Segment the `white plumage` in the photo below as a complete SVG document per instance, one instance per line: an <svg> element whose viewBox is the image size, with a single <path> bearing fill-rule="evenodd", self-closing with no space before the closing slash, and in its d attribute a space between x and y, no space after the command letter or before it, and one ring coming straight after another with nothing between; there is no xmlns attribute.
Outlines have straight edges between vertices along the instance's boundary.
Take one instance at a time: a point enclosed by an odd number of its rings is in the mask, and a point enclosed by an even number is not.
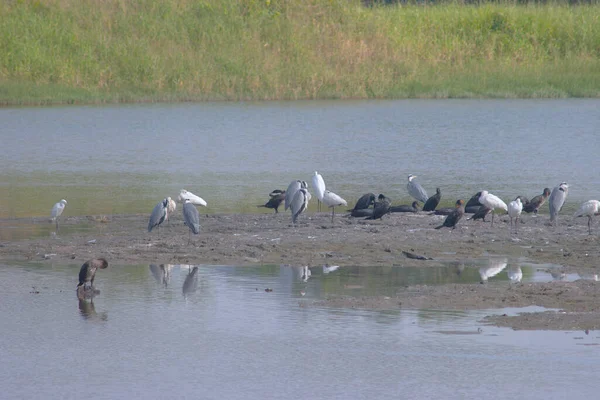
<svg viewBox="0 0 600 400"><path fill-rule="evenodd" d="M485 190L480 193L479 202L483 205L492 210L492 221L491 226L493 226L494 216L494 208L500 208L508 212L508 206L498 197L492 194Z"/></svg>
<svg viewBox="0 0 600 400"><path fill-rule="evenodd" d="M481 267L479 270L480 277L482 282L487 282L489 278L495 276L501 272L507 266L508 260L505 258L498 259L489 259L489 265L485 267Z"/></svg>
<svg viewBox="0 0 600 400"><path fill-rule="evenodd" d="M594 215L600 215L600 201L596 200L590 200L583 203L577 211L575 212L574 217L578 217L587 216L588 218L588 231L591 235L591 228L592 220Z"/></svg>
<svg viewBox="0 0 600 400"><path fill-rule="evenodd" d="M312 178L313 188L319 202L319 212L320 210L320 202L322 202L324 193L325 193L326 187L323 177L316 171L315 172Z"/></svg>
<svg viewBox="0 0 600 400"><path fill-rule="evenodd" d="M183 203L186 199L190 200L191 203L197 205L203 206L207 206L207 202L205 200L198 196L184 189L182 189L178 197L178 201Z"/></svg>
<svg viewBox="0 0 600 400"><path fill-rule="evenodd" d="M59 230L58 219L63 212L67 203L66 199L61 199L59 202L54 205L51 211L51 219L56 222L56 227L57 231Z"/></svg>
<svg viewBox="0 0 600 400"><path fill-rule="evenodd" d="M176 208L176 203L171 197L167 197L167 214L165 218L170 225L170 215L175 212Z"/></svg>
<svg viewBox="0 0 600 400"><path fill-rule="evenodd" d="M518 232L518 225L519 219L523 209L523 205L519 196L516 199L512 201L508 204L508 208L507 210L510 217L510 222L511 228L512 230L513 222L513 217L515 220L515 233Z"/></svg>
<svg viewBox="0 0 600 400"><path fill-rule="evenodd" d="M338 195L326 189L322 197L322 201L327 207L332 208L332 223L333 221L335 209L335 206L347 206L347 201L342 198Z"/></svg>
<svg viewBox="0 0 600 400"><path fill-rule="evenodd" d="M516 283L521 282L523 275L523 274L522 270L520 266L512 266L508 268L507 273L508 277L510 281Z"/></svg>

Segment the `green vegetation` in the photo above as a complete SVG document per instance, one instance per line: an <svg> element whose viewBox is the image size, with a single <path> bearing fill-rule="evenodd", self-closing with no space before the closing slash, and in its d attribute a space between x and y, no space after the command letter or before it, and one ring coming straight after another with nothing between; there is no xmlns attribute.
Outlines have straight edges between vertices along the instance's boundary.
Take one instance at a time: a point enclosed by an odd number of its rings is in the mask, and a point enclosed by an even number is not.
<svg viewBox="0 0 600 400"><path fill-rule="evenodd" d="M523 5L508 3L405 5L366 7L357 0L38 0L8 0L0 3L0 104L30 104L138 101L238 100L341 98L470 97L600 97L600 3L572 6L563 4Z"/></svg>

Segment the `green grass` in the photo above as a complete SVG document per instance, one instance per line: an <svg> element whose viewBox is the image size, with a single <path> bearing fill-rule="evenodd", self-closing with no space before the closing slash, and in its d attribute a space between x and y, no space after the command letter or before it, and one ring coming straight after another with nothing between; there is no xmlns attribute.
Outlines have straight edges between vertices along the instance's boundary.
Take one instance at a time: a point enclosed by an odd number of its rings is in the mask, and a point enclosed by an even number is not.
<svg viewBox="0 0 600 400"><path fill-rule="evenodd" d="M41 104L105 102L354 98L553 97L600 97L600 3L569 7L563 4L523 5L508 3L417 5L365 7L357 0L205 0L18 0L0 2L0 104Z"/></svg>

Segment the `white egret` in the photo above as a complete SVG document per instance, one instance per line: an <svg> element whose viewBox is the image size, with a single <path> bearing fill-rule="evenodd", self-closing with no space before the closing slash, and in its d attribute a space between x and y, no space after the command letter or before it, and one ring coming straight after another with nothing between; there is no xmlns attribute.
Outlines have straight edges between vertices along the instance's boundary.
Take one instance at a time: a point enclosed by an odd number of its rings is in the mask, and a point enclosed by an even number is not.
<svg viewBox="0 0 600 400"><path fill-rule="evenodd" d="M413 180L418 176L410 174L408 176L407 190L410 196L421 202L426 203L429 197L423 187L419 183Z"/></svg>
<svg viewBox="0 0 600 400"><path fill-rule="evenodd" d="M301 188L297 190L291 202L290 207L292 214L292 223L295 224L299 215L307 209L309 200L309 194L306 188Z"/></svg>
<svg viewBox="0 0 600 400"><path fill-rule="evenodd" d="M347 206L347 201L342 198L338 195L328 190L325 190L321 200L327 207L332 208L332 215L331 220L333 224L333 222L335 210L335 206Z"/></svg>
<svg viewBox="0 0 600 400"><path fill-rule="evenodd" d="M566 182L562 182L561 184L553 188L548 200L549 204L550 217L550 221L556 225L557 221L557 217L563 206L565 201L568 194L568 185Z"/></svg>
<svg viewBox="0 0 600 400"><path fill-rule="evenodd" d="M168 201L166 197L165 199L157 204L154 208L150 217L148 227L148 232L151 232L153 228L158 226L163 223L167 216Z"/></svg>
<svg viewBox="0 0 600 400"><path fill-rule="evenodd" d="M587 216L588 218L588 231L591 235L591 228L592 220L594 215L600 215L600 201L596 200L590 200L583 203L577 211L575 212L574 217L578 217Z"/></svg>
<svg viewBox="0 0 600 400"><path fill-rule="evenodd" d="M183 209L184 223L189 229L189 236L188 245L191 241L191 233L199 234L200 230L199 215L198 211L194 205L189 199L184 199Z"/></svg>
<svg viewBox="0 0 600 400"><path fill-rule="evenodd" d="M507 205L498 197L484 190L481 194L479 198L479 202L483 205L491 210L492 215L492 219L491 226L493 226L494 216L494 211L497 207L507 211L508 209Z"/></svg>
<svg viewBox="0 0 600 400"><path fill-rule="evenodd" d="M207 207L207 203L205 200L198 196L184 189L182 189L178 197L178 200L183 203L185 199L189 199L192 204L203 206Z"/></svg>
<svg viewBox="0 0 600 400"><path fill-rule="evenodd" d="M176 208L176 203L171 197L167 197L167 203L168 201L167 208L167 215L165 219L166 219L169 224L170 224L170 221L169 216L175 212Z"/></svg>
<svg viewBox="0 0 600 400"><path fill-rule="evenodd" d="M63 199L54 205L51 211L51 217L52 221L55 221L56 225L56 229L58 233L59 228L59 225L58 220L61 215L63 212L67 203L68 202L64 199Z"/></svg>
<svg viewBox="0 0 600 400"><path fill-rule="evenodd" d="M518 197L509 203L507 210L510 217L510 227L512 230L513 222L513 217L515 221L515 233L518 233L518 227L519 219L523 209L523 205L520 197Z"/></svg>
<svg viewBox="0 0 600 400"><path fill-rule="evenodd" d="M538 195L531 199L531 201L523 206L523 210L527 213L532 213L537 214L539 209L547 200L551 193L549 188L545 188L542 194Z"/></svg>
<svg viewBox="0 0 600 400"><path fill-rule="evenodd" d="M318 210L321 211L321 202L323 202L323 198L326 188L326 186L322 176L316 171L315 172L312 178L313 188L317 197L318 201Z"/></svg>

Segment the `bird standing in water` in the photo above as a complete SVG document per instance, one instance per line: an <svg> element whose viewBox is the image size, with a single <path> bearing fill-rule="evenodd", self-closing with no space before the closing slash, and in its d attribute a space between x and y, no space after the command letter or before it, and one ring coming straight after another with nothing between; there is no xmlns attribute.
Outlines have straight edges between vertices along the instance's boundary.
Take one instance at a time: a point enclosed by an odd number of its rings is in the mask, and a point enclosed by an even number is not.
<svg viewBox="0 0 600 400"><path fill-rule="evenodd" d="M93 287L96 272L99 268L104 269L108 267L108 262L103 258L99 258L86 261L82 266L79 273L79 283L77 286L78 288L82 286L85 288L87 282L90 282L90 287L94 288Z"/></svg>
<svg viewBox="0 0 600 400"><path fill-rule="evenodd" d="M436 227L435 229L440 229L443 227L449 227L455 230L457 224L464 215L464 201L460 198L455 204L456 208L455 211L447 216L442 225Z"/></svg>

